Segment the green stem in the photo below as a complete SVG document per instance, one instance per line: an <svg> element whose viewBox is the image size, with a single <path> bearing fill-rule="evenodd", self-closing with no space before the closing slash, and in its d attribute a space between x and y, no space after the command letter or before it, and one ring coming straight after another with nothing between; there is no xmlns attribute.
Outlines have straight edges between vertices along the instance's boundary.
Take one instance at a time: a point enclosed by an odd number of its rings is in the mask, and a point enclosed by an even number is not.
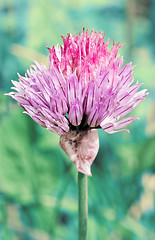
<svg viewBox="0 0 155 240"><path fill-rule="evenodd" d="M87 240L87 229L88 211L88 190L87 177L86 175L79 172L78 173L78 182L79 198L78 202L79 212L79 240Z"/></svg>

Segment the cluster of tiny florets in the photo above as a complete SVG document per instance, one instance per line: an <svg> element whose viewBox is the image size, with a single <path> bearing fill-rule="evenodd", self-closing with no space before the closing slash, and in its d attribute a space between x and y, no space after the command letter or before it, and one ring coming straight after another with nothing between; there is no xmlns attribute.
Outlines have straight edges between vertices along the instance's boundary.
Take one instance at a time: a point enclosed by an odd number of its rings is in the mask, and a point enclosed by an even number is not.
<svg viewBox="0 0 155 240"><path fill-rule="evenodd" d="M147 94L145 89L139 92L138 90L142 83L134 83L133 72L133 65L130 63L122 67L123 63L123 58L117 55L118 51L122 44L117 43L113 43L113 47L109 50L109 46L110 41L105 42L103 32L98 33L93 31L89 33L85 30L77 36L69 34L66 37L62 36L63 41L63 45L59 47L55 46L48 48L49 52L49 68L47 69L45 65L36 62L27 72L24 77L19 75L19 82L12 81L15 87L12 88L17 91L8 94L17 100L19 104L32 119L42 126L60 135L64 135L71 130L77 130L97 128L101 128L108 133L114 133L120 131L128 131L125 127L138 118L129 116L124 118L132 109L144 99Z"/></svg>

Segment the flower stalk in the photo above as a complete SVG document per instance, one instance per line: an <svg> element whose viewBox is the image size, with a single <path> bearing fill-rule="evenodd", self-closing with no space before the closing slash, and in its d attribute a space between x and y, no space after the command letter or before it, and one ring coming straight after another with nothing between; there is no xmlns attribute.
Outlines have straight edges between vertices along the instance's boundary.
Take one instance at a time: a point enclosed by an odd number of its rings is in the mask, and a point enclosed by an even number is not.
<svg viewBox="0 0 155 240"><path fill-rule="evenodd" d="M87 240L88 230L88 223L87 225L88 217L88 190L87 175L84 174L80 172L78 172L78 185L79 197L78 201L79 217L79 240Z"/></svg>

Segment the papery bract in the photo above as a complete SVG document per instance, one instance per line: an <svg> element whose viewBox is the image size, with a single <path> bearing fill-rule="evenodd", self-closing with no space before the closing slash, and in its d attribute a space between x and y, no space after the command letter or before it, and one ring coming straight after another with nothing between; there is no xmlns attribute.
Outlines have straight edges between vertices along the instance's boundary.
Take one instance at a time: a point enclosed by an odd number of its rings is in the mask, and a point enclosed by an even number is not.
<svg viewBox="0 0 155 240"><path fill-rule="evenodd" d="M98 152L99 148L99 142L98 133L96 129L91 129L93 130L83 131L70 131L66 134L61 136L60 139L60 145L63 150L67 153L70 158L76 165L78 171L83 173L89 176L91 176L90 167L94 160Z"/></svg>

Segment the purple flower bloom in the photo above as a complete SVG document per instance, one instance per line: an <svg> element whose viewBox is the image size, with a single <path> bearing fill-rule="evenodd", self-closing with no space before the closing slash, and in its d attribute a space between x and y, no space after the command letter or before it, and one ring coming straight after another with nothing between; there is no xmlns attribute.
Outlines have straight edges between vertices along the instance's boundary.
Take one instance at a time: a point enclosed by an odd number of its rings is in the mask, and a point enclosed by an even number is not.
<svg viewBox="0 0 155 240"><path fill-rule="evenodd" d="M18 101L19 105L25 109L25 113L29 115L32 119L42 126L60 135L60 145L76 165L77 170L91 176L90 167L97 154L99 146L97 128L101 128L106 132L110 134L123 131L130 131L124 128L138 118L136 117L124 117L147 96L146 89L139 91L138 90L142 83L133 83L134 79L132 75L134 66L130 63L122 67L123 63L123 58L117 55L118 51L122 44L114 43L111 49L108 48L109 40L105 43L103 32L98 33L93 31L89 34L84 29L82 34L77 36L68 34L66 38L62 36L64 45L59 47L55 46L48 48L49 52L49 68L42 64L35 63L27 72L24 77L19 75L19 82L12 81L15 87L11 87L18 92L12 92L8 94L13 98Z"/></svg>

